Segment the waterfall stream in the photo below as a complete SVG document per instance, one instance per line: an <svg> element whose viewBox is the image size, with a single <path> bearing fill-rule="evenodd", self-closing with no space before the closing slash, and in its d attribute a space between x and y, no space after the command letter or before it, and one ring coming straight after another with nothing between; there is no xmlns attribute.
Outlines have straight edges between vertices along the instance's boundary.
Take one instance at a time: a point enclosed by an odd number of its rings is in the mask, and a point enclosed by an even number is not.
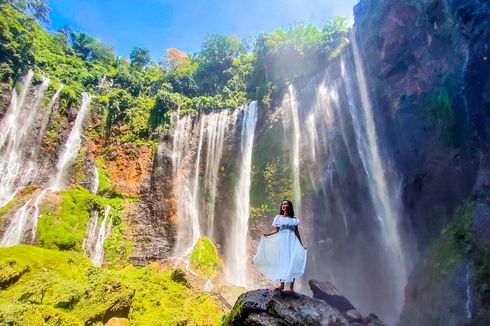
<svg viewBox="0 0 490 326"><path fill-rule="evenodd" d="M77 155L81 145L81 136L84 119L90 109L90 102L93 97L83 92L82 100L82 104L70 133L68 139L64 145L57 164L57 173L51 184L51 188L58 191L64 187L68 171Z"/></svg>
<svg viewBox="0 0 490 326"><path fill-rule="evenodd" d="M247 247L248 224L249 218L252 157L252 153L257 116L258 106L256 102L252 102L244 111L242 126L240 148L241 155L238 181L235 190L235 215L230 226L229 239L226 248L225 276L230 283L242 286L247 286L247 264L248 258Z"/></svg>
<svg viewBox="0 0 490 326"><path fill-rule="evenodd" d="M104 258L104 243L111 231L112 227L112 217L109 215L113 208L110 206L106 206L104 212L104 216L99 225L98 222L99 215L97 211L94 212L89 220L87 228L87 232L86 237L83 243L83 247L87 255L92 261L95 266L101 266L103 262Z"/></svg>
<svg viewBox="0 0 490 326"><path fill-rule="evenodd" d="M17 189L28 184L33 177L33 173L38 172L32 165L35 163L25 164L30 157L26 157L26 152L36 146L31 143L32 139L29 136L32 132L33 125L43 98L49 83L49 78L44 78L41 85L36 90L32 101L26 101L27 94L31 88L33 72L29 70L22 80L20 93L15 89L13 90L10 104L4 117L0 123L0 207L9 202L15 195ZM36 140L40 143L40 138Z"/></svg>

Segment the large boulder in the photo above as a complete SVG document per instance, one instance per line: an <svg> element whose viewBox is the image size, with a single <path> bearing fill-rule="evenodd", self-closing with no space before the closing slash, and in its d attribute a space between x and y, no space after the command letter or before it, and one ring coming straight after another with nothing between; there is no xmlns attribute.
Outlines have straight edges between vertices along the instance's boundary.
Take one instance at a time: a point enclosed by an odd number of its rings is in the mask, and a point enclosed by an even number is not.
<svg viewBox="0 0 490 326"><path fill-rule="evenodd" d="M239 297L224 324L227 325L258 325L264 326L269 325L324 325L328 326L357 325L382 326L383 324L373 313L364 318L354 307L331 283L327 282L310 281L310 285L314 294L313 298L305 295L287 291L274 291L267 289L262 289L251 291L244 293Z"/></svg>

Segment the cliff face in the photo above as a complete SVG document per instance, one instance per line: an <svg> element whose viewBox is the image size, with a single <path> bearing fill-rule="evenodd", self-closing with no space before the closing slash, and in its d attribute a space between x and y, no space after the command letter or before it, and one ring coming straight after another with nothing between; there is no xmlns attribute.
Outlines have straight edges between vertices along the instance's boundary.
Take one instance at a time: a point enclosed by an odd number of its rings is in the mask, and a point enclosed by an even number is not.
<svg viewBox="0 0 490 326"><path fill-rule="evenodd" d="M402 179L402 190L406 219L413 227L413 234L422 253L410 278L406 291L405 309L401 316L400 325L460 324L472 320L477 323L488 319L481 289L486 283L481 276L481 268L486 265L484 257L485 245L473 242L473 237L481 232L482 223L489 215L482 211L486 199L474 194L482 191L488 163L488 110L489 100L488 83L489 33L489 4L485 1L362 1L355 7L356 23L356 34L362 46L371 82L371 91L377 104L376 118ZM463 200L477 201L479 209L462 214L461 204ZM441 236L441 230L451 221Z"/></svg>

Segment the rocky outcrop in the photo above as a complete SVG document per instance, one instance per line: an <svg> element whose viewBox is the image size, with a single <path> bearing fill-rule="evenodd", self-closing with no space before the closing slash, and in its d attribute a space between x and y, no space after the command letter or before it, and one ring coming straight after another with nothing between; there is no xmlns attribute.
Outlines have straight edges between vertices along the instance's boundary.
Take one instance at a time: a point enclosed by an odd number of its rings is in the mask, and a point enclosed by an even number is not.
<svg viewBox="0 0 490 326"><path fill-rule="evenodd" d="M123 144L114 144L111 151L106 158L106 162L113 188L115 192L130 197L141 197L141 193L143 184L150 176L152 164L152 150L149 144L138 146L134 143L125 143Z"/></svg>
<svg viewBox="0 0 490 326"><path fill-rule="evenodd" d="M324 325L329 326L352 325L360 326L364 325L375 326L382 326L383 324L376 315L371 314L364 318L345 297L344 298L331 283L311 280L310 286L314 294L313 298L305 295L287 291L274 291L267 289L261 289L247 292L241 295L236 302L232 311L224 323L226 325L304 325Z"/></svg>

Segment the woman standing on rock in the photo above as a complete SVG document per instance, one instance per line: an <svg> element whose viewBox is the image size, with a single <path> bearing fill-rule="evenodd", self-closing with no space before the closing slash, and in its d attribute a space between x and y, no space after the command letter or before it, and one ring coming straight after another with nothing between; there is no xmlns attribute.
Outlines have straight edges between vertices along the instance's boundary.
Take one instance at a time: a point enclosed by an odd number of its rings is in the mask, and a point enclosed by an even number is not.
<svg viewBox="0 0 490 326"><path fill-rule="evenodd" d="M290 282L290 291L294 291L294 281L304 273L306 262L307 252L302 243L298 227L299 219L294 214L293 202L285 200L281 203L279 215L275 216L272 225L275 228L270 232L263 235L258 246L256 255L253 260L256 269L272 280L280 284L275 288L279 290L284 290L284 282Z"/></svg>

